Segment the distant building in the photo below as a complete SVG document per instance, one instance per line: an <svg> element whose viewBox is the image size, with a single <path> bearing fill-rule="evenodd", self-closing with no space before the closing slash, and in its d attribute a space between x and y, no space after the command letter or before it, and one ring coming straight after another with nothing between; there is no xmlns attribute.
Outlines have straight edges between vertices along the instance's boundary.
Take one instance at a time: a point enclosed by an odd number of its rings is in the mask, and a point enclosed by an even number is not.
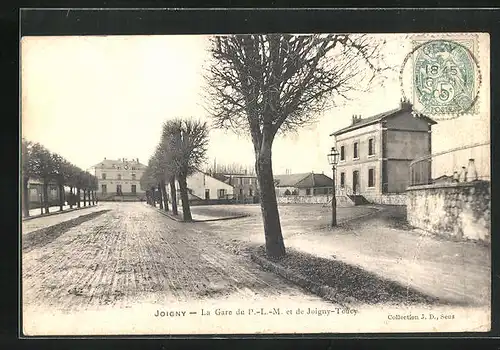
<svg viewBox="0 0 500 350"><path fill-rule="evenodd" d="M384 194L404 192L409 184L409 165L412 160L431 154L431 127L437 122L425 116L413 116L411 103L402 101L399 108L363 119L359 116L353 116L351 125L335 132L329 136L335 136L335 145L340 154L336 175L336 186L344 190L349 194L359 194L365 196L368 200L379 197ZM422 175L431 178L431 163L427 162L422 169Z"/></svg>
<svg viewBox="0 0 500 350"><path fill-rule="evenodd" d="M97 195L100 199L117 196L142 196L145 192L141 190L139 181L147 165L140 163L138 158L129 160L125 158L114 160L104 158L101 162L92 167L94 174L98 180L98 186Z"/></svg>
<svg viewBox="0 0 500 350"><path fill-rule="evenodd" d="M312 172L310 173L291 174L279 175L275 175L274 178L276 195L279 197L288 195L311 196L332 194L333 180L329 177L323 174L319 174Z"/></svg>
<svg viewBox="0 0 500 350"><path fill-rule="evenodd" d="M187 178L187 184L190 200L200 200L223 199L233 198L234 190L232 186L208 174L201 171L197 171ZM176 184L177 197L180 202L180 194L178 181ZM168 193L170 193L170 186L168 186Z"/></svg>
<svg viewBox="0 0 500 350"><path fill-rule="evenodd" d="M258 182L256 175L248 174L214 174L214 177L227 184L232 186L234 189L234 194L235 198L239 200L252 199L259 195L259 191Z"/></svg>
<svg viewBox="0 0 500 350"><path fill-rule="evenodd" d="M30 208L34 208L38 206L41 202L43 197L43 182L34 178L30 178L28 182L29 200L30 204ZM54 183L49 183L48 188L48 201L50 205L54 205L59 203L59 186Z"/></svg>

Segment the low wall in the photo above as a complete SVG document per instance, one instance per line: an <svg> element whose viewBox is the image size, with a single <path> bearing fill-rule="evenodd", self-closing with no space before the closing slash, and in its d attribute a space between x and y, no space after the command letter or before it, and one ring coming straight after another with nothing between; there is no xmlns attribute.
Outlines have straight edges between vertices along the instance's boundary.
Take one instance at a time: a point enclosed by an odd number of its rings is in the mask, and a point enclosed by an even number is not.
<svg viewBox="0 0 500 350"><path fill-rule="evenodd" d="M409 187L407 191L407 220L413 226L435 234L461 240L476 240L490 243L491 235L490 231L491 217L491 202L490 197L491 193L490 182L486 181L476 181L468 183L435 184Z"/></svg>
<svg viewBox="0 0 500 350"><path fill-rule="evenodd" d="M363 195L367 200L373 203L385 205L406 205L407 203L407 197L406 193L394 193L392 194L375 195L363 194Z"/></svg>
<svg viewBox="0 0 500 350"><path fill-rule="evenodd" d="M330 203L331 199L331 195L317 195L311 196L303 195L290 195L288 196L278 196L277 199L278 204L325 204ZM354 206L352 200L345 196L337 196L336 198L337 206L341 207L350 206Z"/></svg>

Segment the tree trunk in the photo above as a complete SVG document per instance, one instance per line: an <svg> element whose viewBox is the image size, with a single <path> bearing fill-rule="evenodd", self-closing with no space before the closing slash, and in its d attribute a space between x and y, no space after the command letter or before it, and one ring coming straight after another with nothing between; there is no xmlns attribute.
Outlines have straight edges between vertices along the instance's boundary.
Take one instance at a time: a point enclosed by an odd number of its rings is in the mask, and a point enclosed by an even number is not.
<svg viewBox="0 0 500 350"><path fill-rule="evenodd" d="M81 190L78 186L77 189L77 194L76 192L77 200L77 207L80 208L81 208Z"/></svg>
<svg viewBox="0 0 500 350"><path fill-rule="evenodd" d="M22 196L23 204L23 211L24 217L29 217L30 198L29 193L29 179L28 177L24 177L23 180L23 198Z"/></svg>
<svg viewBox="0 0 500 350"><path fill-rule="evenodd" d="M95 205L96 204L95 200L96 200L95 192L93 189L91 193L92 195L92 205Z"/></svg>
<svg viewBox="0 0 500 350"><path fill-rule="evenodd" d="M152 206L156 207L156 194L155 187L152 187L151 190Z"/></svg>
<svg viewBox="0 0 500 350"><path fill-rule="evenodd" d="M63 211L64 201L64 186L61 184L59 184L59 201L60 211Z"/></svg>
<svg viewBox="0 0 500 350"><path fill-rule="evenodd" d="M189 222L192 221L192 217L190 209L188 196L186 176L182 175L178 178L182 204L183 216L183 221Z"/></svg>
<svg viewBox="0 0 500 350"><path fill-rule="evenodd" d="M159 206L162 211L164 209L163 194L161 186L161 184L158 184L158 188L159 202Z"/></svg>
<svg viewBox="0 0 500 350"><path fill-rule="evenodd" d="M267 255L273 258L278 258L282 257L286 254L282 233L276 196L272 168L272 161L271 144L263 144L258 155L256 157L256 170L259 183L261 198L261 210L264 224L266 251Z"/></svg>
<svg viewBox="0 0 500 350"><path fill-rule="evenodd" d="M84 187L83 192L83 206L86 207L87 205L87 191Z"/></svg>
<svg viewBox="0 0 500 350"><path fill-rule="evenodd" d="M49 207L48 189L48 183L45 183L44 181L43 188L43 205L45 209L45 214L47 214L50 212Z"/></svg>
<svg viewBox="0 0 500 350"><path fill-rule="evenodd" d="M161 184L161 188L164 205L164 209L165 211L169 211L168 201L168 197L166 187L166 183L163 179L160 184Z"/></svg>
<svg viewBox="0 0 500 350"><path fill-rule="evenodd" d="M172 211L173 215L178 215L177 200L175 184L175 178L176 177L172 176L169 182L170 186L171 198L172 207Z"/></svg>
<svg viewBox="0 0 500 350"><path fill-rule="evenodd" d="M73 207L73 186L70 186L70 195L69 199L70 205L70 209L74 208Z"/></svg>

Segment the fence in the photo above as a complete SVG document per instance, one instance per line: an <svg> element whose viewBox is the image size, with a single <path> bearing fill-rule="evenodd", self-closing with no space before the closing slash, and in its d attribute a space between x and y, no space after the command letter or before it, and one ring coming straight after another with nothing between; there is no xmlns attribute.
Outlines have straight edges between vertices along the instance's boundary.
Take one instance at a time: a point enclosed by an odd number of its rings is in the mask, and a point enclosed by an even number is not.
<svg viewBox="0 0 500 350"><path fill-rule="evenodd" d="M482 142L459 147L418 158L410 163L409 170L410 185L412 186L436 183L466 182L474 180L483 180L490 181L490 141Z"/></svg>

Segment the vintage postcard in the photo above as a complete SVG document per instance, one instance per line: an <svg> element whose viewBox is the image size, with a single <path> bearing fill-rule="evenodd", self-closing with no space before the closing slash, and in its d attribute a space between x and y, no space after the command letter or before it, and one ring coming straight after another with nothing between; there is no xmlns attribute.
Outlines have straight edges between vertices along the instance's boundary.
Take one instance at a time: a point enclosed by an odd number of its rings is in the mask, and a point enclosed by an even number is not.
<svg viewBox="0 0 500 350"><path fill-rule="evenodd" d="M26 36L20 41L22 146L20 186L22 330L24 336L278 334L319 333L487 332L491 323L490 216L490 38L484 33L345 34L273 34L238 35Z"/></svg>

